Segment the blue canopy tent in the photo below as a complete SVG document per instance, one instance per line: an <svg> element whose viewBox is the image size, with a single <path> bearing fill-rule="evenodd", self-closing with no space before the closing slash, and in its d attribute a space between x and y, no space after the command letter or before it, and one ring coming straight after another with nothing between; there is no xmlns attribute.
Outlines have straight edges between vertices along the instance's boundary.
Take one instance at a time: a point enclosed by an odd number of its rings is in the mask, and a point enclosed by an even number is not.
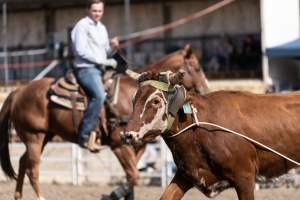
<svg viewBox="0 0 300 200"><path fill-rule="evenodd" d="M266 55L270 58L300 58L300 38L297 39L289 42L275 47L269 48L266 49Z"/></svg>
<svg viewBox="0 0 300 200"><path fill-rule="evenodd" d="M271 79L273 79L276 91L283 91L300 90L300 79L299 75L300 70L299 66L300 54L300 37L294 40L281 45L266 49L266 54L269 58L270 72L268 73L273 74Z"/></svg>

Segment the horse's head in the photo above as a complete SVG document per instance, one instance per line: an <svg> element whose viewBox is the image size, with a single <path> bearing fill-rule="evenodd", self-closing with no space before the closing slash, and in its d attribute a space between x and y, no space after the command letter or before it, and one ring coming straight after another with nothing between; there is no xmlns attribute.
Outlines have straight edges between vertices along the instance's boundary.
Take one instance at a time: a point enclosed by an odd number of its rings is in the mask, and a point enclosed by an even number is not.
<svg viewBox="0 0 300 200"><path fill-rule="evenodd" d="M176 85L182 81L184 72L180 71L176 73L164 73L166 74L151 72L146 72L140 75L138 79L139 79L140 86L133 100L133 111L125 133L122 134L124 140L135 145L151 141L164 132L169 129L180 106L181 108L185 99L186 91L182 86ZM174 106L171 102L176 102Z"/></svg>
<svg viewBox="0 0 300 200"><path fill-rule="evenodd" d="M184 77L182 83L187 90L194 90L202 94L209 92L207 79L200 65L197 57L195 53L192 49L191 45L187 44L184 48L177 51L168 55L153 63L145 67L145 71L156 71L154 72L169 71L176 72L181 69L185 70L187 72Z"/></svg>

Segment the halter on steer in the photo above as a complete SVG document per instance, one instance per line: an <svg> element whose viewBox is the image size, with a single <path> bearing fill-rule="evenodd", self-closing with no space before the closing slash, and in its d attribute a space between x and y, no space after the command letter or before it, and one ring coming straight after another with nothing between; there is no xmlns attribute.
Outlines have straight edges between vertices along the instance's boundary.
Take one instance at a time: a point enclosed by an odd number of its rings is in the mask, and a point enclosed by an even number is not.
<svg viewBox="0 0 300 200"><path fill-rule="evenodd" d="M168 83L162 81L152 80L147 80L139 83L142 86L149 85L159 90L163 91L163 94L166 100L167 110L166 109L167 119L168 124L166 130L166 131L170 130L172 126L178 111L183 105L185 101L186 97L186 90L183 86L175 85L171 85L168 80ZM160 75L166 75L164 74L160 73L162 74Z"/></svg>

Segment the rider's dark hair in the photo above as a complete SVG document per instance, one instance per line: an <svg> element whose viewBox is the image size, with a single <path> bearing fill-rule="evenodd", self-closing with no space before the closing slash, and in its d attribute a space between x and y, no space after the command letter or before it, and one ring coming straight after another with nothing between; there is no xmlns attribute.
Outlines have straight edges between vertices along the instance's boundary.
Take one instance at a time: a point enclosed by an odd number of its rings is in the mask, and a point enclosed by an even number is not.
<svg viewBox="0 0 300 200"><path fill-rule="evenodd" d="M88 0L87 4L87 8L90 9L93 4L103 3L104 5L104 1L102 0Z"/></svg>

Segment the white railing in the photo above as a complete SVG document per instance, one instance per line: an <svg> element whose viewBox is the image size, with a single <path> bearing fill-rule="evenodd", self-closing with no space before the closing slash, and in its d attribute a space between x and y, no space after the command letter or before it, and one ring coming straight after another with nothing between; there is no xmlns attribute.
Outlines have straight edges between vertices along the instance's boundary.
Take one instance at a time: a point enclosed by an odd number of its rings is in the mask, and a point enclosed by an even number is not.
<svg viewBox="0 0 300 200"><path fill-rule="evenodd" d="M109 147L96 154L92 154L74 144L68 143L49 143L45 149L41 160L40 173L40 182L48 182L71 183L75 185L79 185L85 182L95 182L103 184L114 184L125 180L125 174L118 160ZM151 179L158 180L164 188L171 180L174 174L172 170L173 164L172 156L170 154L169 150L161 139L160 142L155 144L147 144L152 146L157 150L156 169L146 172L141 172L140 184L148 184ZM288 184L292 187L300 187L300 178L299 169L297 170L292 170L287 174L275 179L263 181L257 184L257 189L262 188L276 188L283 184ZM23 143L15 143L10 145L10 152L11 158L15 171L17 171L20 156L24 153L25 147ZM6 180L1 170L0 169L0 180Z"/></svg>
<svg viewBox="0 0 300 200"><path fill-rule="evenodd" d="M48 143L45 149L41 160L40 171L40 182L52 182L71 183L78 186L84 182L94 182L107 184L108 183L115 183L125 180L125 174L119 162L116 157L108 147L97 154L92 154L74 144L68 143ZM141 183L145 183L145 180L152 179L150 178L160 179L162 186L166 186L171 179L172 174L170 174L169 165L170 161L168 161L166 153L168 150L166 146L162 148L163 143L160 142L155 144L149 144L154 146L158 153L158 156L155 170L150 172L141 172ZM21 156L25 151L25 147L23 143L15 143L9 145L11 158L15 171L18 171L19 160ZM0 169L0 180L6 180L1 170ZM165 150L160 150L165 148Z"/></svg>

